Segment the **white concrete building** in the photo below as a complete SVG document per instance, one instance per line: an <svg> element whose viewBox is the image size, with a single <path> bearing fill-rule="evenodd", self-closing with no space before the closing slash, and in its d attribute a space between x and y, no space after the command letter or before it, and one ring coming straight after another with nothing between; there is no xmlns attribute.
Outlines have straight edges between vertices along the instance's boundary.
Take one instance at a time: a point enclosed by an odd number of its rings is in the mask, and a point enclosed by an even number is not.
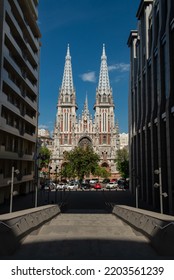
<svg viewBox="0 0 174 280"><path fill-rule="evenodd" d="M128 133L121 133L119 134L120 142L120 149L123 149L125 146L127 149L128 145L129 141L128 143L129 137Z"/></svg>
<svg viewBox="0 0 174 280"><path fill-rule="evenodd" d="M39 128L38 131L38 137L50 137L50 133L48 129L43 128Z"/></svg>

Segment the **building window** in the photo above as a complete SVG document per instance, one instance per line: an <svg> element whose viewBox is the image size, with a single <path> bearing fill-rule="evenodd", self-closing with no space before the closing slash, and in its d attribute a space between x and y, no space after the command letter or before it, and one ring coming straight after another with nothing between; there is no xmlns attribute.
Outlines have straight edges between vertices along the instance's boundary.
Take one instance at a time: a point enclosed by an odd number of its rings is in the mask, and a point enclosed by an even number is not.
<svg viewBox="0 0 174 280"><path fill-rule="evenodd" d="M68 144L68 136L66 134L64 137L64 144Z"/></svg>
<svg viewBox="0 0 174 280"><path fill-rule="evenodd" d="M163 80L163 86L166 98L170 97L169 96L169 78L168 74L167 59L167 48L166 43L164 43L163 48L163 53L162 51L163 57L163 67L162 65L163 72L163 76L162 74Z"/></svg>
<svg viewBox="0 0 174 280"><path fill-rule="evenodd" d="M148 57L152 56L151 55L152 41L152 18L150 15L149 22L149 31L148 29L149 37L148 35L149 41L148 40L149 51L148 49L149 52Z"/></svg>
<svg viewBox="0 0 174 280"><path fill-rule="evenodd" d="M68 112L65 111L64 116L64 131L67 132L68 132L68 121L69 117Z"/></svg>
<svg viewBox="0 0 174 280"><path fill-rule="evenodd" d="M107 126L106 122L107 122L106 112L103 112L103 116L102 114L103 118L103 121L102 119L103 125L103 132L106 132L107 130Z"/></svg>
<svg viewBox="0 0 174 280"><path fill-rule="evenodd" d="M107 144L107 136L105 135L103 135L103 144Z"/></svg>
<svg viewBox="0 0 174 280"><path fill-rule="evenodd" d="M155 45L157 45L159 32L159 4L158 2L155 8L155 33L154 31L155 39Z"/></svg>

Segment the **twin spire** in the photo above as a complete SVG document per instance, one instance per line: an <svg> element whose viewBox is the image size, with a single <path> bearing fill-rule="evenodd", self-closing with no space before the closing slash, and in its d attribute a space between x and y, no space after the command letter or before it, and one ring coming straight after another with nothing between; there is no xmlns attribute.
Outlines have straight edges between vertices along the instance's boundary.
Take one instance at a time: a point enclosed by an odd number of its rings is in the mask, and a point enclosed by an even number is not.
<svg viewBox="0 0 174 280"><path fill-rule="evenodd" d="M111 89L110 86L108 70L107 61L107 57L105 51L105 44L103 44L103 50L101 58L100 74L99 76L98 93L101 95L105 94L108 95L111 93Z"/></svg>
<svg viewBox="0 0 174 280"><path fill-rule="evenodd" d="M98 87L98 93L101 95L105 94L108 95L112 92L111 91L109 79L107 61L107 57L105 51L105 44L103 44L103 48L102 52L101 61L100 71ZM74 91L73 81L72 68L71 61L70 48L68 43L67 49L67 53L65 59L64 73L63 76L61 89L64 94L66 94L71 95Z"/></svg>
<svg viewBox="0 0 174 280"><path fill-rule="evenodd" d="M71 95L74 91L73 80L72 69L71 60L69 44L68 43L67 49L67 53L65 59L64 73L63 76L61 90L62 90L64 94L69 95Z"/></svg>

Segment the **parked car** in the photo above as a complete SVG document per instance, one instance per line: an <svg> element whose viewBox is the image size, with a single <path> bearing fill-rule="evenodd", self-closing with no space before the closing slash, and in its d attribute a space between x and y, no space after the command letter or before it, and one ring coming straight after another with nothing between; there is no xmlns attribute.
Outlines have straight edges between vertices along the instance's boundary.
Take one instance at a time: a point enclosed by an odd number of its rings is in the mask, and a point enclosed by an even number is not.
<svg viewBox="0 0 174 280"><path fill-rule="evenodd" d="M129 180L127 179L122 178L118 180L118 185L119 189L129 189Z"/></svg>
<svg viewBox="0 0 174 280"><path fill-rule="evenodd" d="M110 179L105 179L101 182L104 184L106 184L110 182Z"/></svg>
<svg viewBox="0 0 174 280"><path fill-rule="evenodd" d="M90 183L81 183L80 188L83 189L90 189L91 187Z"/></svg>
<svg viewBox="0 0 174 280"><path fill-rule="evenodd" d="M100 183L95 183L94 188L95 189L101 189L102 188Z"/></svg>
<svg viewBox="0 0 174 280"><path fill-rule="evenodd" d="M42 189L45 190L49 191L50 189L48 185L44 185Z"/></svg>
<svg viewBox="0 0 174 280"><path fill-rule="evenodd" d="M70 190L77 189L78 188L78 184L76 183L72 183L74 182L70 183L67 185L67 189Z"/></svg>
<svg viewBox="0 0 174 280"><path fill-rule="evenodd" d="M54 182L50 182L49 186L50 190L55 190L56 188L56 184Z"/></svg>
<svg viewBox="0 0 174 280"><path fill-rule="evenodd" d="M67 186L65 183L61 182L57 184L57 188L58 190L62 190L66 188Z"/></svg>
<svg viewBox="0 0 174 280"><path fill-rule="evenodd" d="M115 178L111 179L111 182L113 182L117 183L117 179L113 179Z"/></svg>
<svg viewBox="0 0 174 280"><path fill-rule="evenodd" d="M112 189L117 188L118 184L114 182L109 182L106 186L107 189Z"/></svg>
<svg viewBox="0 0 174 280"><path fill-rule="evenodd" d="M120 178L118 181L118 185L119 189L124 189L125 187L126 180L124 178Z"/></svg>
<svg viewBox="0 0 174 280"><path fill-rule="evenodd" d="M96 184L98 181L98 179L90 179L90 182L88 183L92 184Z"/></svg>
<svg viewBox="0 0 174 280"><path fill-rule="evenodd" d="M56 188L56 184L54 182L50 180L46 180L46 182L42 184L42 189L47 190L55 190Z"/></svg>

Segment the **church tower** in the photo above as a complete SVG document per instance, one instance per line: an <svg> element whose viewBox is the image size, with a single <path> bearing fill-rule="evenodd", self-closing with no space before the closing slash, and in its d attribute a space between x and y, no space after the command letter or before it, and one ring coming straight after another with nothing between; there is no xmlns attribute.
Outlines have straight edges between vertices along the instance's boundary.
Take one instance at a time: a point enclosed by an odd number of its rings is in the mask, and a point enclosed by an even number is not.
<svg viewBox="0 0 174 280"><path fill-rule="evenodd" d="M96 101L94 106L95 114L94 119L93 119L88 107L88 103L87 94L82 112L77 119L76 112L77 108L76 101L76 96L73 81L72 69L70 51L69 45L68 44L61 89L60 87L59 93L55 126L54 133L54 145L52 157L52 169L58 167L60 172L62 164L64 164L63 159L63 152L72 150L77 146L85 147L84 146L88 145L92 146L95 152L99 154L100 158L100 165L107 168L111 172L112 176L116 176L116 166L114 161L116 157L116 151L119 147L119 139L118 124L115 124L114 104L113 99L112 90L110 86L107 62L107 57L105 51L105 44L103 47L98 86L96 92Z"/></svg>
<svg viewBox="0 0 174 280"><path fill-rule="evenodd" d="M98 87L96 91L96 101L94 106L95 114L94 121L95 125L96 137L95 145L97 150L95 151L99 153L101 160L101 165L107 167L112 173L116 172L115 165L114 161L116 156L116 151L119 147L119 136L118 125L115 124L114 104L113 99L112 90L110 85L107 62L107 58L105 50L105 46L103 43L103 49L101 58L101 62L99 80Z"/></svg>
<svg viewBox="0 0 174 280"><path fill-rule="evenodd" d="M54 166L59 166L62 160L64 151L68 151L72 150L75 146L75 141L74 134L75 136L76 113L77 108L76 101L76 96L74 87L73 82L72 67L71 60L69 44L67 48L67 53L65 59L65 63L63 76L61 88L59 90L59 94L57 106L57 112L54 131L54 150L52 158L52 162Z"/></svg>

